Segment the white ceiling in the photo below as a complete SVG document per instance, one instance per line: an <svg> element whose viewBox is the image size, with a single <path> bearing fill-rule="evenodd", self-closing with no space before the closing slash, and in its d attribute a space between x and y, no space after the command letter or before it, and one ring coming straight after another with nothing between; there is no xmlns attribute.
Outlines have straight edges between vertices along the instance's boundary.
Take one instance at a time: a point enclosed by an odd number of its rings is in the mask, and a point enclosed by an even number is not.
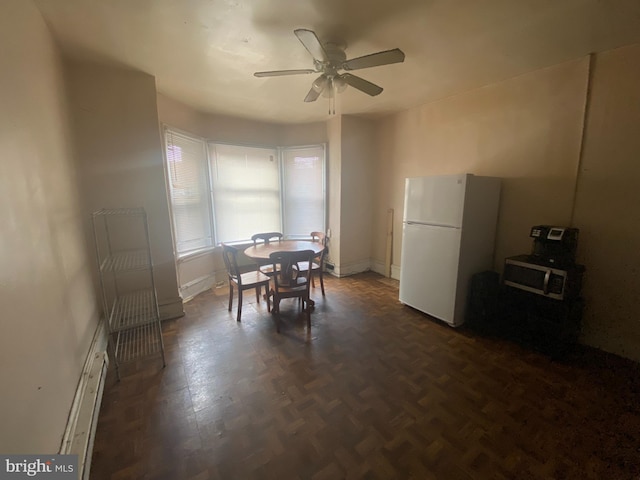
<svg viewBox="0 0 640 480"><path fill-rule="evenodd" d="M313 68L312 58L293 33L294 28L312 28L321 40L346 44L349 58L398 47L407 55L404 63L364 69L354 73L385 88L382 94L372 98L350 87L339 96L337 113L375 115L404 109L600 51L640 42L640 0L141 0L34 0L64 51L73 58L113 63L141 70L156 77L158 92L203 111L283 123L316 121L328 118L328 101L322 97L315 103L302 102L315 75L255 78L254 71Z"/></svg>

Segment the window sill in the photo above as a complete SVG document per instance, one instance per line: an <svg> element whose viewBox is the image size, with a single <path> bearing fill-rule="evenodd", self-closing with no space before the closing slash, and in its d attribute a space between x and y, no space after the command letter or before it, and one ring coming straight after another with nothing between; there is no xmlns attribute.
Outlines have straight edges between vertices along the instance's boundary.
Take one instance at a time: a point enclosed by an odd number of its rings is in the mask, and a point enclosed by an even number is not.
<svg viewBox="0 0 640 480"><path fill-rule="evenodd" d="M196 250L179 255L176 260L177 263L181 263L195 259L195 258L211 254L216 250L217 246L210 246L212 247L201 248L203 249Z"/></svg>
<svg viewBox="0 0 640 480"><path fill-rule="evenodd" d="M217 250L220 250L221 246L219 244L215 246L211 246L185 253L177 256L176 262L181 263L192 260L196 258L208 255L213 253ZM242 241L238 242L233 242L227 243L241 250L253 245L252 241Z"/></svg>

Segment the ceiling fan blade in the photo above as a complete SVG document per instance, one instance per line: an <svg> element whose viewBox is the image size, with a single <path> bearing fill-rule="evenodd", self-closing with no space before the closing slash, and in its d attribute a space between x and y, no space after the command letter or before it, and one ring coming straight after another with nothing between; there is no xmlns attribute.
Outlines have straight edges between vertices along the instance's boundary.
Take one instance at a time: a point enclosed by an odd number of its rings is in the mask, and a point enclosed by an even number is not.
<svg viewBox="0 0 640 480"><path fill-rule="evenodd" d="M347 73L340 76L347 84L371 96L375 96L380 94L383 90L383 88L364 79L360 77Z"/></svg>
<svg viewBox="0 0 640 480"><path fill-rule="evenodd" d="M313 57L316 60L320 62L328 62L329 60L327 53L314 32L312 30L304 29L297 29L293 31L300 41L305 47Z"/></svg>
<svg viewBox="0 0 640 480"><path fill-rule="evenodd" d="M317 91L313 88L311 88L306 96L304 100L304 102L313 102L317 100L321 93L321 91Z"/></svg>
<svg viewBox="0 0 640 480"><path fill-rule="evenodd" d="M308 93L304 100L306 102L312 102L316 100L323 92L326 88L328 84L329 80L326 75L322 74L313 81L311 90Z"/></svg>
<svg viewBox="0 0 640 480"><path fill-rule="evenodd" d="M342 66L343 70L354 70L390 64L403 62L405 58L405 54L400 49L396 48L391 50L383 51L355 58L344 62Z"/></svg>
<svg viewBox="0 0 640 480"><path fill-rule="evenodd" d="M287 75L306 74L316 73L316 71L312 69L296 69L292 70L285 70L269 71L255 72L253 76L260 77L283 76Z"/></svg>

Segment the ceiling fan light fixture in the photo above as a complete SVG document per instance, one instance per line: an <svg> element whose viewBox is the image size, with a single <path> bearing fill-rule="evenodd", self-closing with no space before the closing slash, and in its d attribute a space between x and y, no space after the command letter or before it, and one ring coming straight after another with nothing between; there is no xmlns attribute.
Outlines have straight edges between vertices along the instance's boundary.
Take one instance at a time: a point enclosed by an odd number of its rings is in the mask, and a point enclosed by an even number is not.
<svg viewBox="0 0 640 480"><path fill-rule="evenodd" d="M337 92L337 93L341 93L345 91L348 85L344 78L342 76L338 76L333 79L333 83L334 87Z"/></svg>
<svg viewBox="0 0 640 480"><path fill-rule="evenodd" d="M330 77L327 79L327 83L326 87L322 93L322 96L330 99L335 98L337 92L336 77Z"/></svg>

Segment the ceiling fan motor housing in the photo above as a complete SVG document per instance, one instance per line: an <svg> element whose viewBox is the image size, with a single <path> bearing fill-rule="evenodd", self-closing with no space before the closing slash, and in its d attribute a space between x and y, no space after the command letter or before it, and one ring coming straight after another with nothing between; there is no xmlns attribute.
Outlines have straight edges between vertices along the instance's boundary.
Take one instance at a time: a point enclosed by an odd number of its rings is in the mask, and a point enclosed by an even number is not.
<svg viewBox="0 0 640 480"><path fill-rule="evenodd" d="M343 68L342 66L346 59L346 53L338 45L331 43L327 43L323 45L328 61L322 61L314 58L314 65L317 72L321 72L329 78L337 76L339 70Z"/></svg>

